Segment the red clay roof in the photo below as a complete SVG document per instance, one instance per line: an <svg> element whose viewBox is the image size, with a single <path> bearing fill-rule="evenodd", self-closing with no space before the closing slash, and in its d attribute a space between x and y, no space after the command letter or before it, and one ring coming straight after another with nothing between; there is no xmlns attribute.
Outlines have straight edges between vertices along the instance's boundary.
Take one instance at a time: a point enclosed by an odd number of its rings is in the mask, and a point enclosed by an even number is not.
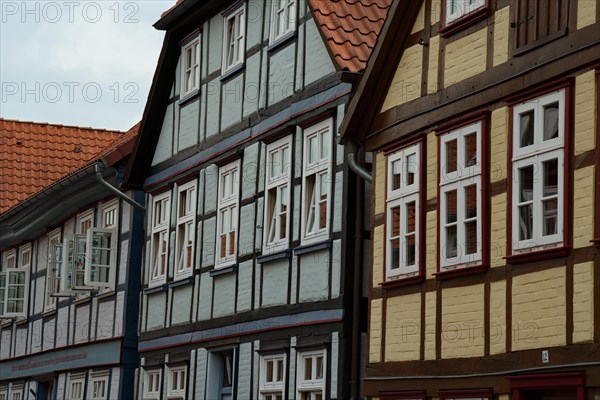
<svg viewBox="0 0 600 400"><path fill-rule="evenodd" d="M392 0L308 0L313 11L314 19L319 27L332 55L340 70L344 70L352 72L362 72L365 68L370 55L377 41L378 36L385 21Z"/></svg>
<svg viewBox="0 0 600 400"><path fill-rule="evenodd" d="M100 158L107 149L113 149L125 140L127 135L121 132L79 127L68 126L0 119L0 215L23 201L75 171Z"/></svg>

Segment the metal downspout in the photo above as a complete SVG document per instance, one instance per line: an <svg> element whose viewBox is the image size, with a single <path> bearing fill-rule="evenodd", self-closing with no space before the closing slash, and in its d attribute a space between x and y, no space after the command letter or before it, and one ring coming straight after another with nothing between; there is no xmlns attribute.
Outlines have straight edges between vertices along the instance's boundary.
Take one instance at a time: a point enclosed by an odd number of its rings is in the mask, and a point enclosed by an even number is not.
<svg viewBox="0 0 600 400"><path fill-rule="evenodd" d="M96 174L97 181L108 189L112 192L117 196L133 206L134 207L144 212L146 211L146 208L137 202L130 198L122 192L107 182L105 181L100 169L99 162L94 165Z"/></svg>

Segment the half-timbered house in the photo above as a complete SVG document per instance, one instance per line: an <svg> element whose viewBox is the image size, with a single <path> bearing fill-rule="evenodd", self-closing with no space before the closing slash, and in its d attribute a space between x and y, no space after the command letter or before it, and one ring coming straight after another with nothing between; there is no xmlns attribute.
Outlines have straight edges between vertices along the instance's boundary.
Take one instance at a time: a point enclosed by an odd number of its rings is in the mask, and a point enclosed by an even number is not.
<svg viewBox="0 0 600 400"><path fill-rule="evenodd" d="M395 1L340 129L344 141L360 143L373 154L372 269L369 284L369 341L364 391L369 399L596 399L600 394L600 254L597 250L600 222L598 103L600 50L600 3L587 0L476 0Z"/></svg>
<svg viewBox="0 0 600 400"><path fill-rule="evenodd" d="M139 347L141 363L137 378L138 399L338 399L358 396L359 383L361 327L362 221L364 184L357 181L346 160L360 161L360 154L336 144L336 133L358 73L362 72L391 2L282 0L212 1L182 0L164 14L154 27L167 31L127 182L148 192Z"/></svg>
<svg viewBox="0 0 600 400"><path fill-rule="evenodd" d="M126 159L133 149L137 126L127 133L0 119L0 400L49 399L92 400L125 399L133 397L134 372L137 365L137 328L143 217L142 211L134 211L127 197L110 186L122 182ZM137 193L138 200L144 202L144 196ZM135 197L136 193L129 191L126 196Z"/></svg>

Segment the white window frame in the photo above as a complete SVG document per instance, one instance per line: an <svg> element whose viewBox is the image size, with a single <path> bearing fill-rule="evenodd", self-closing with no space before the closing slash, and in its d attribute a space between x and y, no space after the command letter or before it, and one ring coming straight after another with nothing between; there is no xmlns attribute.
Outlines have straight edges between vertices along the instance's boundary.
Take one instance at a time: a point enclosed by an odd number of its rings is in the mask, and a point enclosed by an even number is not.
<svg viewBox="0 0 600 400"><path fill-rule="evenodd" d="M30 285L29 277L32 260L32 249L31 244L22 245L18 250L19 257L17 257L17 249L10 250L4 253L4 265L3 269L0 273L0 296L3 296L0 300L0 317L9 318L23 318L27 317ZM13 305L21 301L21 311L9 311L9 305ZM29 251L29 262L22 265L22 254ZM18 295L21 291L22 295Z"/></svg>
<svg viewBox="0 0 600 400"><path fill-rule="evenodd" d="M512 145L512 219L511 223L512 245L512 254L518 254L558 247L562 247L564 243L564 234L565 170L564 166L565 148L565 120L566 114L565 89L560 89L537 98L528 100L513 107ZM557 198L556 234L543 236L542 232L543 226L543 163L552 159L557 159L557 195L550 196ZM519 208L520 200L520 170L532 165L534 175L532 197L532 237L527 239L519 240L520 216ZM543 129L544 107L558 102L558 133L556 138L543 141ZM532 111L534 112L533 135L533 144L520 148L520 115Z"/></svg>
<svg viewBox="0 0 600 400"><path fill-rule="evenodd" d="M90 209L77 215L76 220L76 233L86 235L89 229L95 226L94 209ZM88 227L84 229L84 226Z"/></svg>
<svg viewBox="0 0 600 400"><path fill-rule="evenodd" d="M90 228L87 233L86 259L84 284L87 286L114 289L115 285L115 279L117 263L117 234L115 229L95 228ZM109 236L109 247L97 245L94 239L97 236ZM93 275L93 272L99 268L108 269L107 276L108 280L104 280L97 278L100 274ZM94 255L103 252L109 252L108 260L100 260Z"/></svg>
<svg viewBox="0 0 600 400"><path fill-rule="evenodd" d="M239 186L241 175L241 161L237 160L219 169L218 193L217 222L217 230L215 245L216 252L215 257L215 268L222 268L236 263L237 259L238 245L239 221ZM225 239L226 245L224 257L221 254L222 248L222 242L221 235L226 234ZM228 231L224 233L223 228L224 223L229 225ZM233 252L230 252L231 246L232 234L233 232ZM228 220L223 220L223 215L227 216Z"/></svg>
<svg viewBox="0 0 600 400"><path fill-rule="evenodd" d="M438 200L440 217L439 234L439 259L441 271L477 265L482 262L483 237L482 232L482 164L482 122L479 121L451 131L440 136L440 163L439 196ZM475 253L465 255L466 243L466 234L465 223L476 221L476 235L477 249ZM452 225L457 226L457 256L448 259L446 255L447 232L446 228ZM476 186L476 217L468 218L465 213L466 195L466 187ZM476 162L472 165L465 165L466 155L466 138L471 135L476 135ZM447 192L456 191L457 197L456 205L457 209L456 221L448 224ZM455 140L457 145L456 164L456 171L449 172L446 168L448 164L447 144Z"/></svg>
<svg viewBox="0 0 600 400"><path fill-rule="evenodd" d="M152 212L150 216L151 234L151 248L148 272L149 287L158 286L164 283L168 274L170 233L169 233L171 210L171 193L168 191L154 197L152 201ZM159 253L160 249L157 245L164 240L164 253ZM160 204L160 215L157 215L157 208ZM164 258L164 266L158 262Z"/></svg>
<svg viewBox="0 0 600 400"><path fill-rule="evenodd" d="M287 359L286 354L277 354L273 355L265 355L260 357L260 383L259 390L260 400L275 400L277 395L280 395L283 400L285 397L284 395L286 383L286 377ZM272 375L274 378L277 371L277 363L282 362L283 364L281 380L277 381L278 380L267 381L268 366L270 361L272 363L273 367Z"/></svg>
<svg viewBox="0 0 600 400"><path fill-rule="evenodd" d="M187 384L187 366L179 366L175 367L168 367L167 392L167 398L170 399L185 400L186 396ZM183 388L178 385L176 386L173 385L178 383L180 384L181 374L183 374ZM176 379L173 379L174 375L176 375Z"/></svg>
<svg viewBox="0 0 600 400"><path fill-rule="evenodd" d="M92 372L89 377L88 390L88 400L108 400L110 391L109 382L109 371L103 371L101 372ZM99 395L93 391L95 391L95 382L101 382L104 381L104 395Z"/></svg>
<svg viewBox="0 0 600 400"><path fill-rule="evenodd" d="M115 199L102 205L101 210L101 228L113 228L118 229L119 221L119 200ZM107 218L112 215L112 217L107 222Z"/></svg>
<svg viewBox="0 0 600 400"><path fill-rule="evenodd" d="M158 368L159 369L150 369L144 370L144 377L143 400L159 400L160 396L162 384L162 369Z"/></svg>
<svg viewBox="0 0 600 400"><path fill-rule="evenodd" d="M420 271L420 263L421 209L421 198L420 187L422 168L420 168L421 158L421 143L415 143L395 152L387 156L386 211L386 280L394 280L418 275ZM399 235L400 243L400 258L398 268L393 268L393 256L391 240L399 240L393 234L393 220L392 209L400 207ZM407 265L406 259L408 244L402 237L413 236L415 237L415 244L414 265ZM406 216L406 209L407 205L414 202L415 206L415 232L409 232ZM393 184L394 175L393 170L394 163L399 161L401 166L400 188L394 189ZM408 184L406 178L409 174L409 167L413 177L413 182ZM410 156L414 157L414 164L408 162Z"/></svg>
<svg viewBox="0 0 600 400"><path fill-rule="evenodd" d="M4 386L0 387L0 400L8 400L8 388L7 386Z"/></svg>
<svg viewBox="0 0 600 400"><path fill-rule="evenodd" d="M183 98L197 91L200 86L200 60L201 56L200 41L200 35L197 37L182 45L181 54L181 97ZM187 55L189 50L191 53L191 64L188 64L188 59ZM189 83L187 78L189 72L191 81Z"/></svg>
<svg viewBox="0 0 600 400"><path fill-rule="evenodd" d="M445 0L446 5L445 16L445 24L447 25L485 6L488 0Z"/></svg>
<svg viewBox="0 0 600 400"><path fill-rule="evenodd" d="M86 373L70 373L68 376L67 391L68 389L68 399L75 400L83 400L85 397L85 387ZM76 396L73 392L73 384L80 384L81 386L80 396Z"/></svg>
<svg viewBox="0 0 600 400"><path fill-rule="evenodd" d="M175 263L174 279L177 280L190 276L194 268L195 248L196 242L195 238L196 230L195 218L196 214L197 196L197 188L196 179L178 187L177 206L176 240ZM185 197L186 205L181 203Z"/></svg>
<svg viewBox="0 0 600 400"><path fill-rule="evenodd" d="M333 190L332 159L332 153L334 149L332 138L333 128L333 119L327 119L304 130L303 150L302 203L302 245L322 240L329 237L331 213L331 195ZM321 228L319 224L321 217L321 204L323 200L318 198L318 194L323 190L323 184L326 192L325 209L326 209L325 226ZM312 139L316 139L317 156L315 160L310 160L312 151L310 147ZM313 229L309 231L310 225L309 220L314 220ZM327 143L327 149L325 153L322 144ZM312 184L312 196L308 193Z"/></svg>
<svg viewBox="0 0 600 400"><path fill-rule="evenodd" d="M243 63L245 59L245 41L246 19L246 5L244 2L242 5L229 14L223 17L223 43L222 66L222 73L224 73ZM232 29L234 33L232 38Z"/></svg>
<svg viewBox="0 0 600 400"><path fill-rule="evenodd" d="M56 292L60 291L60 288L55 288L56 282L52 282L56 279L55 273L52 272L54 248L54 244L61 244L61 228L57 228L47 235L48 239L47 267L46 270L46 283L44 305L44 311L48 311L56 309L57 298L55 296Z"/></svg>
<svg viewBox="0 0 600 400"><path fill-rule="evenodd" d="M291 181L293 173L293 166L291 162L292 152L292 137L288 136L267 145L267 155L265 177L265 190L263 236L263 254L274 252L288 248L289 244L291 205ZM282 192L287 193L287 209L283 212L282 205L284 195ZM284 214L285 222L285 232L281 233L282 214ZM284 159L287 152L287 159ZM278 171L273 171L275 167ZM269 240L272 235L273 239Z"/></svg>
<svg viewBox="0 0 600 400"><path fill-rule="evenodd" d="M291 32L296 31L297 5L297 0L273 0L272 2L270 23L271 27L270 32L270 43L273 44ZM286 28L286 22L288 23Z"/></svg>
<svg viewBox="0 0 600 400"><path fill-rule="evenodd" d="M326 375L328 362L327 359L327 353L325 349L321 350L303 352L299 352L297 356L297 373L296 386L297 398L301 398L301 393L310 393L309 400L316 400L315 394L320 391L322 400L328 397L325 392L327 377ZM316 361L317 357L322 357L322 377L318 378L316 375L316 365L312 361ZM311 370L312 372L311 379L304 379L305 365L308 359L312 364Z"/></svg>
<svg viewBox="0 0 600 400"><path fill-rule="evenodd" d="M16 384L11 384L10 391L10 399L13 400L24 400L24 385L22 384L14 385Z"/></svg>

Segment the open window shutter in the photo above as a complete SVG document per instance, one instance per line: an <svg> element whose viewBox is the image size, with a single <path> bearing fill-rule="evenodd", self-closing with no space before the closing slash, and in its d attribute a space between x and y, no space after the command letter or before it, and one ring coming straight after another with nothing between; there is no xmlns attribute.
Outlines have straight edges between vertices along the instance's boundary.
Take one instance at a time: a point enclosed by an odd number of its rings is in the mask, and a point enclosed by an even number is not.
<svg viewBox="0 0 600 400"><path fill-rule="evenodd" d="M72 243L73 244L72 251L72 288L76 291L88 291L94 288L85 284L85 274L87 262L87 251L88 247L87 242L87 237L84 235L74 235Z"/></svg>
<svg viewBox="0 0 600 400"><path fill-rule="evenodd" d="M6 295L6 273L2 272L0 272L0 317L4 316L5 309Z"/></svg>
<svg viewBox="0 0 600 400"><path fill-rule="evenodd" d="M97 287L107 287L114 288L116 264L116 232L114 229L92 228L88 231L87 240L87 246L85 270L85 284Z"/></svg>
<svg viewBox="0 0 600 400"><path fill-rule="evenodd" d="M4 317L25 317L27 313L27 304L29 288L29 271L24 268L6 271L7 278L6 287L6 301L4 305L5 309Z"/></svg>

